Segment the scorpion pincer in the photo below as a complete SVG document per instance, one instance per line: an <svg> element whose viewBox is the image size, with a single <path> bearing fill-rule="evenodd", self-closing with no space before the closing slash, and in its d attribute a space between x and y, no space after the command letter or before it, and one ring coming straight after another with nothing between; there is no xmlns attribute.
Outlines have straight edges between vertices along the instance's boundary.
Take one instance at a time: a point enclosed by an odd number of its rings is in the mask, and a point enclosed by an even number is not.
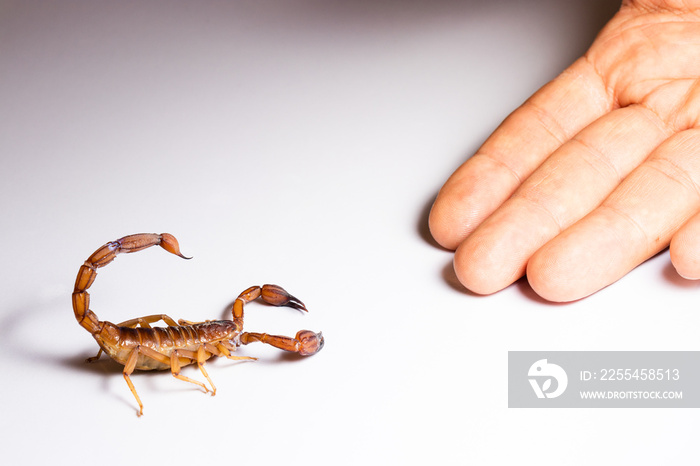
<svg viewBox="0 0 700 466"><path fill-rule="evenodd" d="M156 245L173 254L185 259L174 236L164 233L130 235L108 243L96 250L79 269L72 297L73 309L78 323L90 333L98 343L100 350L89 362L97 360L103 352L124 367L123 376L139 406L138 416L143 415L143 405L130 378L134 370L159 370L170 369L174 377L197 385L210 392L205 384L180 374L181 367L196 363L211 387L212 396L217 391L204 366L205 361L214 356L223 356L233 360L255 360L256 358L231 355L237 347L253 342L262 342L283 350L306 356L315 354L324 346L323 334L301 329L294 338L261 333L243 332L244 305L258 298L274 306L286 306L303 311L308 311L302 302L277 285L252 286L241 293L232 305L232 320L207 321L196 323L183 320L176 321L167 315L161 314L136 318L117 324L99 320L94 312L89 309L90 297L87 291L96 278L97 270L113 261L118 254L136 252ZM153 327L149 325L162 320L167 326L163 327Z"/></svg>

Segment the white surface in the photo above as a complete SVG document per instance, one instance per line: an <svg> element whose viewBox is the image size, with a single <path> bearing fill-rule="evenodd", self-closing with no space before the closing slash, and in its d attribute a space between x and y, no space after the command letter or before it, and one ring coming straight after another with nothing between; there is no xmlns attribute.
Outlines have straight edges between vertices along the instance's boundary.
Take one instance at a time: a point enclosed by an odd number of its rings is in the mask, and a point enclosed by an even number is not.
<svg viewBox="0 0 700 466"><path fill-rule="evenodd" d="M512 1L344 2L294 0L230 2L0 2L0 197L2 258L0 328L3 458L15 464L66 464L89 458L97 464L141 464L162 459L172 464L390 464L497 464L627 464L694 463L696 410L508 410L507 405L507 350L698 350L698 285L677 278L665 252L614 285L585 300L567 305L550 305L538 299L523 281L491 297L477 297L460 290L451 271L451 255L430 242L425 221L430 202L446 177L510 111L581 53L615 6L607 2ZM260 356L258 363L217 362L207 365L219 392L212 398L164 373L139 373L132 377L146 408L141 419L116 363L83 364L97 350L93 340L74 320L69 299L78 267L98 246L124 235L139 232L173 232L192 261L182 261L157 249L122 257L101 272L92 290L92 307L102 319L117 321L156 312L193 320L223 317L235 296L249 284L279 283L307 303L309 315L251 304L247 311L246 329L291 334L302 328L324 331L327 347L310 359L287 358L261 344L244 347L240 354Z"/></svg>

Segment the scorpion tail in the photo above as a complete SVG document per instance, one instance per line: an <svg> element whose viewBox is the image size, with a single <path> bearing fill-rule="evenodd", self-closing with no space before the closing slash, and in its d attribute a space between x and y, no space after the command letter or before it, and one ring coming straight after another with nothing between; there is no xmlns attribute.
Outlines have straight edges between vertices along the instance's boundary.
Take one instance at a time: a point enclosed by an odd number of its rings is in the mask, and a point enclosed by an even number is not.
<svg viewBox="0 0 700 466"><path fill-rule="evenodd" d="M97 270L113 261L118 254L136 252L157 245L169 252L185 259L190 259L181 254L177 240L170 234L164 233L162 234L138 234L126 236L115 241L106 244L95 251L80 268L76 280L72 297L73 310L78 323L93 335L98 333L102 330L103 324L89 308L90 297L87 291L94 281L97 275Z"/></svg>

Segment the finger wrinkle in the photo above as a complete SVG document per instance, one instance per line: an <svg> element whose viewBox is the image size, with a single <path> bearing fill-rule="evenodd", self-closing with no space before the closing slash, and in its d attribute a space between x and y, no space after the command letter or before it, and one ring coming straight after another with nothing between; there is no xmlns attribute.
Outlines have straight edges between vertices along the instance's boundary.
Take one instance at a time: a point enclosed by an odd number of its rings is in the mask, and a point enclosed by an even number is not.
<svg viewBox="0 0 700 466"><path fill-rule="evenodd" d="M654 109L642 104L632 104L627 107L638 110L638 114L645 118L648 121L659 131L662 136L665 136L666 139L673 135L675 131Z"/></svg>
<svg viewBox="0 0 700 466"><path fill-rule="evenodd" d="M582 154L587 154L587 156L583 156L581 159L603 178L612 178L618 181L618 183L621 182L624 177L620 170L604 152L596 147L577 137L574 137L571 142L580 146L583 150Z"/></svg>
<svg viewBox="0 0 700 466"><path fill-rule="evenodd" d="M672 134L691 129L698 126L698 117L700 97L700 87L696 78L681 78L661 77L637 82L636 88L640 88L639 92L628 89L629 93L643 95L639 100L638 106L646 109L658 118L665 128L669 138Z"/></svg>
<svg viewBox="0 0 700 466"><path fill-rule="evenodd" d="M559 145L561 145L568 140L570 136L564 128L552 114L543 107L534 102L534 99L531 99L522 106L526 107L530 107L541 126Z"/></svg>
<svg viewBox="0 0 700 466"><path fill-rule="evenodd" d="M691 128L698 127L700 123L699 119L700 117L697 104L700 99L700 80L694 77L691 84L683 97L681 104L679 105L679 111L677 117L677 126L679 130L685 130ZM683 116L686 121L680 121ZM681 109L685 110L682 113L680 110Z"/></svg>
<svg viewBox="0 0 700 466"><path fill-rule="evenodd" d="M655 109L654 98L658 95L660 90L667 86L671 79L664 77L654 77L654 78L634 80L628 83L621 83L619 79L616 79L617 83L615 88L618 88L617 95L618 102L621 107L628 107L634 105L639 105L648 109L660 117L660 113Z"/></svg>
<svg viewBox="0 0 700 466"><path fill-rule="evenodd" d="M633 230L638 232L641 239L641 244L648 245L653 243L646 231L638 221L632 216L623 210L612 205L603 205L599 208L601 212L607 210L624 222L631 226ZM621 236L622 230L617 228L610 228L610 230L615 237L621 248L625 249L629 248L630 240L628 235Z"/></svg>
<svg viewBox="0 0 700 466"><path fill-rule="evenodd" d="M697 1L691 0L665 0L664 2L654 1L633 0L623 2L624 7L628 6L647 13L669 13L674 16L679 16L687 14L696 14L700 8Z"/></svg>
<svg viewBox="0 0 700 466"><path fill-rule="evenodd" d="M654 158L656 159L649 160L646 167L657 172L665 177L673 183L679 185L687 191L692 192L695 194L696 199L700 200L700 187L688 170L669 159L663 158Z"/></svg>
<svg viewBox="0 0 700 466"><path fill-rule="evenodd" d="M512 175L516 182L518 186L523 183L523 177L517 172L518 171L503 160L503 159L488 152L478 152L474 157L478 156L484 158L499 167L505 169L505 171Z"/></svg>
<svg viewBox="0 0 700 466"><path fill-rule="evenodd" d="M583 59L590 67L595 75L600 81L606 97L606 110L610 111L614 109L626 106L622 98L622 93L618 91L619 85L619 80L614 73L609 70L602 70L607 67L595 57L595 51L590 49L584 54ZM608 41L613 43L621 39L625 31L624 30L604 39L600 39L601 48L605 48L604 46Z"/></svg>
<svg viewBox="0 0 700 466"><path fill-rule="evenodd" d="M527 204L531 207L540 212L544 213L547 218L549 218L554 225L557 232L549 236L553 237L561 233L566 227L565 222L561 219L551 210L544 204L536 199L530 198L528 195L528 191L522 193L519 197L519 199Z"/></svg>
<svg viewBox="0 0 700 466"><path fill-rule="evenodd" d="M611 111L616 107L614 88L607 83L603 73L598 68L587 52L578 61L584 71L573 71L574 67L570 67L562 73L562 76L572 73L575 77L573 84L584 90L589 95L589 101L596 101L599 105L599 114L603 114ZM593 74L584 73L585 70L590 70ZM597 77L597 86L595 80L590 77Z"/></svg>

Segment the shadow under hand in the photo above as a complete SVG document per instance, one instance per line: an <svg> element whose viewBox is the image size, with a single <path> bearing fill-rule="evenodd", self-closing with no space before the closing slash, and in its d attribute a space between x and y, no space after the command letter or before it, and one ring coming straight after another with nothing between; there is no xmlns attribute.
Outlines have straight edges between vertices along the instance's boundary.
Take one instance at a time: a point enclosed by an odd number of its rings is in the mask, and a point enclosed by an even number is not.
<svg viewBox="0 0 700 466"><path fill-rule="evenodd" d="M665 281L671 284L680 288L687 289L691 289L696 288L700 286L700 280L696 280L686 279L680 276L670 260L665 266L662 271L662 276Z"/></svg>
<svg viewBox="0 0 700 466"><path fill-rule="evenodd" d="M448 250L438 244L433 237L430 231L429 224L429 217L432 206L437 196L437 194L427 200L421 209L418 218L416 228L417 232L422 240L433 247L446 251Z"/></svg>
<svg viewBox="0 0 700 466"><path fill-rule="evenodd" d="M456 275L452 262L450 262L444 266L442 272L442 279L446 282L448 286L454 290L466 295L473 296L480 296L470 291L462 285Z"/></svg>

